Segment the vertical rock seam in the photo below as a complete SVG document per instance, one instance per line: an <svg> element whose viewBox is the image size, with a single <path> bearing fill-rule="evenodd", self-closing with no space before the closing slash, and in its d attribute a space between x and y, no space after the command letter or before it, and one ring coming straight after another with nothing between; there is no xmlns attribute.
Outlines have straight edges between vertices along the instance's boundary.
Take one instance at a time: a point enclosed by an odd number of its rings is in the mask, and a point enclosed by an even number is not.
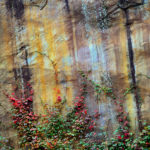
<svg viewBox="0 0 150 150"><path fill-rule="evenodd" d="M22 17L24 14L24 5L22 0L6 0L6 4L5 2L7 10L11 13L11 17L12 16L14 15L16 18L17 19L23 18Z"/></svg>
<svg viewBox="0 0 150 150"><path fill-rule="evenodd" d="M65 0L66 8L68 12L70 12L69 1L67 0Z"/></svg>
<svg viewBox="0 0 150 150"><path fill-rule="evenodd" d="M131 32L129 18L129 14L128 9L126 9L124 10L126 19L126 26L125 24L127 37L128 47L129 59L130 67L132 82L134 89L134 94L136 103L137 111L138 122L139 130L143 129L142 128L141 117L141 109L139 99L139 95L137 87L135 72L134 57L134 53L132 45Z"/></svg>
<svg viewBox="0 0 150 150"><path fill-rule="evenodd" d="M16 81L19 81L20 86L21 85L23 91L25 89L27 85L31 78L31 75L29 67L28 58L28 53L29 47L28 49L28 44L25 44L23 35L25 26L24 23L25 19L24 18L24 7L23 0L6 0L5 6L6 4L6 9L7 9L11 16L11 18L10 18L12 23L10 28L13 28L15 36L19 37L18 41L17 42L19 43L16 48L16 55L14 55L14 59L18 55L18 57L22 58L19 60L22 62L16 63L17 67L13 68L14 76ZM25 95L23 94L21 95L18 90L18 86L16 85L17 88L14 90L17 92L18 96L25 97ZM33 105L31 101L29 105L32 110ZM19 56L18 54L21 54L22 52L23 56L24 57ZM29 94L30 89L31 88L27 88L28 92ZM16 27L16 32L15 30Z"/></svg>

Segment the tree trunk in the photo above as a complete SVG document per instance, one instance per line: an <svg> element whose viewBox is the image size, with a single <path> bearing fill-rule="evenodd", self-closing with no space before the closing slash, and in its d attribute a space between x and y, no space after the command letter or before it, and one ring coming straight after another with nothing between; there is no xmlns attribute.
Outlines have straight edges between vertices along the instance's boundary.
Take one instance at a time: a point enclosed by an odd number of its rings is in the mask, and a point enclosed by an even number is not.
<svg viewBox="0 0 150 150"><path fill-rule="evenodd" d="M142 129L141 116L141 109L140 102L140 98L137 87L136 76L135 70L134 59L134 53L132 45L131 32L129 18L129 12L127 8L125 11L124 9L126 21L126 26L125 24L127 37L128 49L129 57L131 76L132 84L134 88L134 94L136 103L137 111L138 125L140 131Z"/></svg>

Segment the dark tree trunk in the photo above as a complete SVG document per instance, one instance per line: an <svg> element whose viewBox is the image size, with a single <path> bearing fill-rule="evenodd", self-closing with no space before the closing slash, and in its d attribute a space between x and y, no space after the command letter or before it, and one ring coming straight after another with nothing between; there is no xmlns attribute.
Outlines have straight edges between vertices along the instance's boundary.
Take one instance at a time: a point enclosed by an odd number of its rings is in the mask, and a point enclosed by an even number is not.
<svg viewBox="0 0 150 150"><path fill-rule="evenodd" d="M66 8L68 12L70 12L69 1L67 0L65 0Z"/></svg>
<svg viewBox="0 0 150 150"><path fill-rule="evenodd" d="M131 32L129 18L129 12L127 8L125 11L124 9L126 21L126 32L127 36L128 50L129 55L130 69L131 73L130 71L131 74L132 84L134 88L134 93L136 104L137 110L137 114L139 129L140 130L142 129L141 116L141 109L140 102L140 98L137 87L136 76L135 70L134 59L134 53L132 45Z"/></svg>

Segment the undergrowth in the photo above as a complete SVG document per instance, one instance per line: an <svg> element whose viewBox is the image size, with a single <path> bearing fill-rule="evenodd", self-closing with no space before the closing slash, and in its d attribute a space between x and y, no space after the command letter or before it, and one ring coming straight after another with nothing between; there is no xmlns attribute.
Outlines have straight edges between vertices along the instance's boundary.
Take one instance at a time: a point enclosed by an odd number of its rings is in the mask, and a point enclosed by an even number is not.
<svg viewBox="0 0 150 150"><path fill-rule="evenodd" d="M46 113L42 115L38 115L34 113L32 109L33 97L34 92L31 85L28 82L24 91L20 90L22 94L15 94L15 92L10 95L6 94L13 108L12 111L12 116L14 127L17 130L18 134L20 149L45 150L102 150L108 149L111 150L148 150L150 146L150 126L144 125L142 130L137 136L133 133L130 132L130 121L127 114L124 110L123 103L123 99L118 99L113 92L113 89L109 87L103 87L95 82L88 79L83 72L80 72L82 80L82 86L78 95L74 100L74 105L69 111L63 110L67 100L58 96L53 107L50 107L47 105L44 106ZM106 132L103 130L97 130L98 126L97 127L96 121L102 116L97 112L94 114L90 115L87 108L86 103L86 99L88 95L88 84L89 80L99 100L101 93L112 99L118 113L117 118L119 126L111 139L108 139ZM3 147L8 143L2 142L4 139L0 137L0 148L5 148ZM127 91L124 93L127 94ZM24 95L24 97L21 96Z"/></svg>

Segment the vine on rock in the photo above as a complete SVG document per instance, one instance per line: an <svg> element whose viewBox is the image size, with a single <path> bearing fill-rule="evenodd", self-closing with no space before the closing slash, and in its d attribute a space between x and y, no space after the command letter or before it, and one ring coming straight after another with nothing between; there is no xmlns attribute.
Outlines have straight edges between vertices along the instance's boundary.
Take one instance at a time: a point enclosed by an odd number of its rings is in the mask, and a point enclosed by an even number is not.
<svg viewBox="0 0 150 150"><path fill-rule="evenodd" d="M116 107L117 116L117 120L119 124L119 127L115 132L116 137L111 139L110 143L107 144L108 148L113 149L117 148L130 149L139 149L145 147L150 146L150 126L144 127L140 134L141 135L142 135L139 139L136 139L134 134L130 132L130 121L128 115L128 114L124 109L125 96L130 92L132 91L133 87L129 88L127 88L125 92L123 94L122 98L121 98L113 93L114 89L112 87L108 87L104 85L100 84L98 84L92 80L88 78L88 76L83 73L85 72L81 71L80 72L81 76L92 86L96 95L97 101L101 100L102 95L104 95L107 97L105 98L110 98L115 105ZM144 142L140 141L143 137L144 137L144 139L147 139L143 141ZM145 135L145 136L146 137L142 136ZM145 130L146 129L148 130ZM143 147L140 147L141 146Z"/></svg>
<svg viewBox="0 0 150 150"><path fill-rule="evenodd" d="M64 113L64 103L65 105L67 100L58 95L54 106L51 108L47 105L44 106L46 113L42 115L38 115L33 112L32 108L33 96L34 92L31 85L28 83L24 91L21 90L19 96L13 92L10 97L7 93L6 95L13 107L12 112L12 117L14 126L18 133L20 148L21 149L27 148L25 149L42 150L66 150L70 149L75 150L85 150L89 149L94 150L101 150L108 149L112 150L119 149L134 150L143 148L147 149L150 145L150 126L145 126L137 139L134 134L129 131L129 121L127 115L123 110L123 100L118 99L114 96L112 88L101 87L101 86L92 82L96 92L100 93L103 92L108 96L113 98L114 103L117 107L118 114L117 118L120 125L114 136L111 140L107 141L107 135L101 131L98 134L96 131L97 126L95 121L101 116L97 111L95 114L89 115L87 106L86 105L86 99L88 95L88 87L87 76L82 73L82 87L79 91L79 95L74 99L74 105L69 112L65 111L66 116ZM24 94L24 97L20 96Z"/></svg>

